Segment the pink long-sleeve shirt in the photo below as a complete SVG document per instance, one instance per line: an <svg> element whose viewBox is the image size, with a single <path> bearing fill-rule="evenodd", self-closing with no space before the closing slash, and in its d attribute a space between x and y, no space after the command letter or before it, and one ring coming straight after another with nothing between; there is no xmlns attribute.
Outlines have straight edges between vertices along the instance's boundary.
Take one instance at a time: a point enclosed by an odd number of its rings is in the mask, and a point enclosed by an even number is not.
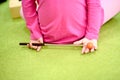
<svg viewBox="0 0 120 80"><path fill-rule="evenodd" d="M22 4L23 12L26 22L27 26L31 33L31 39L38 39L42 37L43 37L44 41L44 42L51 43L71 43L84 37L88 38L89 39L98 39L98 37L99 31L103 21L103 11L100 2L100 0L37 0L38 9L36 9L36 0L22 0Z"/></svg>

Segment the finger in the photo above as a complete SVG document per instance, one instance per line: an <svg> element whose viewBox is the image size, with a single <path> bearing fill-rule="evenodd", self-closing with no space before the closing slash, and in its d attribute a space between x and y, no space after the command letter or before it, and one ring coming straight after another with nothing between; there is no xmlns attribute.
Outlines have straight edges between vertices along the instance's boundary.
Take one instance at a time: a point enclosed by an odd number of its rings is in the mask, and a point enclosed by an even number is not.
<svg viewBox="0 0 120 80"><path fill-rule="evenodd" d="M32 49L37 49L37 46L33 46L32 43L36 41L34 41L29 43L29 47Z"/></svg>
<svg viewBox="0 0 120 80"><path fill-rule="evenodd" d="M27 44L27 47L30 48L30 44Z"/></svg>
<svg viewBox="0 0 120 80"><path fill-rule="evenodd" d="M89 49L87 47L84 52L87 53L89 52Z"/></svg>
<svg viewBox="0 0 120 80"><path fill-rule="evenodd" d="M93 40L94 49L96 50L98 48L97 45L97 41L95 40Z"/></svg>
<svg viewBox="0 0 120 80"><path fill-rule="evenodd" d="M83 40L78 40L80 41L76 41L72 44L79 45L83 43Z"/></svg>
<svg viewBox="0 0 120 80"><path fill-rule="evenodd" d="M39 41L35 41L33 40L29 42L32 44L33 43L39 43Z"/></svg>
<svg viewBox="0 0 120 80"><path fill-rule="evenodd" d="M85 52L86 46L83 46L82 50L82 54L86 53Z"/></svg>
<svg viewBox="0 0 120 80"><path fill-rule="evenodd" d="M37 50L38 47L36 46L31 46L31 48Z"/></svg>
<svg viewBox="0 0 120 80"><path fill-rule="evenodd" d="M30 48L32 48L32 43L30 42L28 46Z"/></svg>
<svg viewBox="0 0 120 80"><path fill-rule="evenodd" d="M97 50L98 48L99 47L95 46L94 49Z"/></svg>
<svg viewBox="0 0 120 80"><path fill-rule="evenodd" d="M41 47L42 46L38 46L37 49L37 51L40 51Z"/></svg>
<svg viewBox="0 0 120 80"><path fill-rule="evenodd" d="M90 52L94 52L95 48L92 48L90 51Z"/></svg>
<svg viewBox="0 0 120 80"><path fill-rule="evenodd" d="M43 43L43 38L40 38L39 41L41 43Z"/></svg>

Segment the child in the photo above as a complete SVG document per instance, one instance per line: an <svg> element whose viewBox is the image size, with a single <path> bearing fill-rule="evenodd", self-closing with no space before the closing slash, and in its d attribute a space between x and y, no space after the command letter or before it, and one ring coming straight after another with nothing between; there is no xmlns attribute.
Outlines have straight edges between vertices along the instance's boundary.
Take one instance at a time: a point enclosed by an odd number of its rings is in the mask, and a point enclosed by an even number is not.
<svg viewBox="0 0 120 80"><path fill-rule="evenodd" d="M40 50L41 46L33 46L32 43L43 43L62 44L69 44L74 43L72 44L78 45L83 44L83 46L82 53L86 53L95 51L97 48L97 43L100 27L102 26L103 22L103 10L100 3L100 0L36 0L22 0L22 3L23 13L27 26L30 31L31 35L30 43L29 47L34 49L38 51ZM86 46L88 42L92 42L94 46L92 49L88 49ZM38 4L38 8L36 10L36 8ZM37 5L36 3L37 1Z"/></svg>

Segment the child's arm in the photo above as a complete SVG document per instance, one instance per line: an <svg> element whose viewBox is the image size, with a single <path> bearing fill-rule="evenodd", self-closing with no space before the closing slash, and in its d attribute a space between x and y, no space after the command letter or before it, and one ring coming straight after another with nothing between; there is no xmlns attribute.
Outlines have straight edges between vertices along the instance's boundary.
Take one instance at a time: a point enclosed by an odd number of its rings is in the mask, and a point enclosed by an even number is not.
<svg viewBox="0 0 120 80"><path fill-rule="evenodd" d="M97 41L99 33L100 27L102 26L103 20L103 12L100 2L100 0L86 0L87 6L87 26L86 31L85 38L82 39L78 41L75 41L74 44L78 45L83 44L83 46L82 53L86 53L95 51L97 48ZM87 45L90 41L93 45L93 46L90 50L87 46Z"/></svg>
<svg viewBox="0 0 120 80"><path fill-rule="evenodd" d="M88 20L87 24L87 28L85 37L89 39L98 39L99 32L101 25L102 27L103 19L103 10L100 3L100 0L87 0L87 20Z"/></svg>
<svg viewBox="0 0 120 80"><path fill-rule="evenodd" d="M36 9L36 5L35 1L37 0L22 0L23 16L24 15L28 29L30 30L31 36L31 40L36 40L42 37L40 28L38 20L38 15Z"/></svg>

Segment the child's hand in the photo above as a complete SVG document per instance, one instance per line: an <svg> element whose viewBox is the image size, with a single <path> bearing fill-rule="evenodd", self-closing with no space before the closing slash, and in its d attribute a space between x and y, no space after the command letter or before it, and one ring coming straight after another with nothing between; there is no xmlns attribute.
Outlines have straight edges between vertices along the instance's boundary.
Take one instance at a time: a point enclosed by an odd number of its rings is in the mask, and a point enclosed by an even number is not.
<svg viewBox="0 0 120 80"><path fill-rule="evenodd" d="M85 53L94 52L97 48L97 40L96 39L90 40L86 38L84 38L78 41L75 41L74 44L77 45L81 45L82 43L83 46L82 51L83 55ZM87 45L89 42L93 44L93 46L90 50L87 46Z"/></svg>
<svg viewBox="0 0 120 80"><path fill-rule="evenodd" d="M28 46L28 48L34 49L38 51L40 51L41 47L42 46L33 46L32 43L43 43L43 38L41 38L37 40L30 40L30 43L26 46Z"/></svg>

